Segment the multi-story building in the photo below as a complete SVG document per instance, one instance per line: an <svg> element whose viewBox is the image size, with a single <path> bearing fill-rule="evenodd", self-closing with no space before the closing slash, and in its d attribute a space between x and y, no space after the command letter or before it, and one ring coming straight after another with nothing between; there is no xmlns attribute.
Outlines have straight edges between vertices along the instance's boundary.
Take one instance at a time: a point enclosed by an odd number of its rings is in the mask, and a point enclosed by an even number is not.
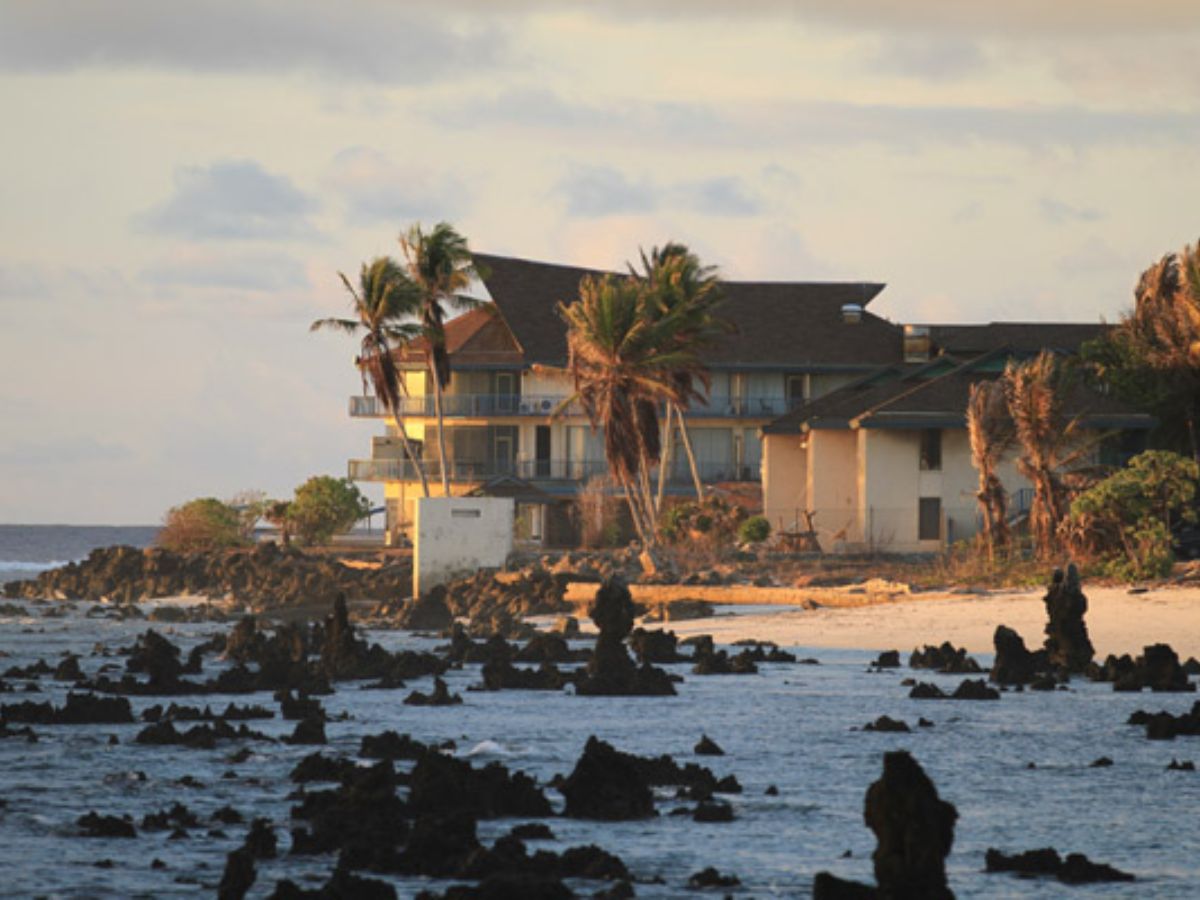
<svg viewBox="0 0 1200 900"><path fill-rule="evenodd" d="M550 544L572 543L576 537L571 511L574 499L587 479L607 472L602 441L577 406L563 404L570 396L565 327L556 306L576 300L580 279L597 271L476 253L481 276L480 307L448 322L446 332L453 373L443 404L449 481L453 495L482 491L516 496L524 536ZM705 403L691 406L686 419L701 478L705 483L757 488L761 484L762 428L785 413L881 367L902 360L903 329L865 310L884 285L867 283L724 282L721 314L736 330L706 356L713 382ZM376 397L351 397L351 416L384 418L387 432L374 440L371 458L349 462L351 479L384 483L390 534L406 530L422 488L405 456L394 420ZM421 346L415 345L398 356L407 390L402 416L410 438L418 442L433 495L442 493L436 418ZM691 477L685 457L679 452L668 464L667 481L672 493L691 491Z"/></svg>
<svg viewBox="0 0 1200 900"><path fill-rule="evenodd" d="M928 552L974 535L979 528L978 481L965 422L971 385L997 380L1010 360L1030 358L1045 348L1064 356L1075 353L1082 341L1098 336L1102 326L1059 323L994 323L975 326L908 326L904 358L789 412L764 428L764 512L776 530L814 531L823 551ZM1142 447L1155 419L1077 382L1059 396L1063 417L1072 421L1078 465L1120 465ZM1018 515L1027 508L1033 490L1016 466L1016 446L1002 457L997 473L1011 498L1011 512Z"/></svg>

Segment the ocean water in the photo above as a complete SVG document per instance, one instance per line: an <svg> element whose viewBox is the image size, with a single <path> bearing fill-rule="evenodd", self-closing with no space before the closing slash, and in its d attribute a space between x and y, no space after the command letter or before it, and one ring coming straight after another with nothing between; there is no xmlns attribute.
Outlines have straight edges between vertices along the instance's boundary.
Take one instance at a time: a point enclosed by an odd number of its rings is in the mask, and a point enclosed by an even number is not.
<svg viewBox="0 0 1200 900"><path fill-rule="evenodd" d="M451 671L445 680L465 698L462 707L420 708L401 704L409 689L429 690L429 679L415 680L399 691L366 691L348 682L322 701L332 717L325 754L355 755L362 736L391 728L431 743L449 739L478 766L494 758L543 782L569 772L591 733L635 754L666 754L738 776L745 792L729 797L738 819L729 824L700 824L667 814L681 802L660 793L657 819L628 823L597 823L551 818L555 849L591 842L619 855L635 874L639 898L684 898L689 875L711 865L742 880L737 897L807 897L817 870L870 881L874 838L862 821L863 798L888 749L909 749L960 814L948 874L958 897L1200 897L1200 838L1193 824L1200 804L1200 773L1165 771L1171 758L1200 760L1200 737L1153 743L1124 721L1135 708L1188 710L1196 695L1116 694L1106 685L1075 682L1069 691L1006 693L999 702L912 701L900 681L911 674L951 689L961 678L900 669L871 674L866 667L877 650L798 649L821 665L766 664L753 676L694 677L685 665L668 667L684 677L678 696L665 698L584 698L564 693L467 691L481 679L477 664ZM283 876L311 888L329 877L334 857L290 857L288 836L292 765L316 748L264 742L225 743L212 751L134 745L139 726L33 726L41 740L0 739L0 839L4 860L3 896L152 897L213 894L228 852L240 845L248 826L227 826L225 838L194 829L186 841L142 830L135 840L80 838L74 821L86 811L141 817L181 801L205 821L216 808L230 803L246 817L267 816L275 822L282 855L260 863L252 897L264 897ZM24 612L0 616L0 670L75 651L88 674L123 660L112 654L148 627L146 623L86 618L83 607L59 618L43 615L58 605L19 603ZM988 846L1012 852L1045 846L1085 854L1138 875L1139 883L1074 887L982 872ZM915 725L921 715L935 726L901 735L857 731L883 713ZM156 625L185 650L228 625ZM24 695L22 681L10 679L19 692L0 695L0 703L29 699L62 701L69 686L42 678L40 693ZM430 649L440 642L399 631L366 635L390 648ZM223 707L229 700L278 708L268 693L247 697L175 697L174 702ZM421 879L393 879L401 897L448 883ZM704 733L725 749L724 757L695 757L691 749ZM275 737L289 733L293 725L278 718L248 724ZM480 839L491 840L513 826L513 820L480 822ZM164 699L130 698L135 714ZM235 765L228 758L244 744L254 755ZM575 889L584 897L601 885L577 881ZM1088 767L1101 755L1115 760L1111 768ZM208 656L206 678L225 664ZM188 774L203 787L182 787L176 782ZM561 809L559 794L547 788L547 796Z"/></svg>
<svg viewBox="0 0 1200 900"><path fill-rule="evenodd" d="M13 580L35 578L39 572L83 559L95 548L123 544L139 547L151 545L160 526L52 525L24 525L0 524L0 584Z"/></svg>

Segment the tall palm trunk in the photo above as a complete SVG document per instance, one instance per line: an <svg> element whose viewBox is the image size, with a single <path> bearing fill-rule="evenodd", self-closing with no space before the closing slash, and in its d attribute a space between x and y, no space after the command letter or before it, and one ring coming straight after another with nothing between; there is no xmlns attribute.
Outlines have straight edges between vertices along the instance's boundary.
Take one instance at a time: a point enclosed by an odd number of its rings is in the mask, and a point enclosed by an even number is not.
<svg viewBox="0 0 1200 900"><path fill-rule="evenodd" d="M666 486L673 460L673 453L674 449L672 420L673 414L673 405L668 402L665 406L665 421L662 458L659 465L658 476L658 486L656 504L656 513L661 513L663 507Z"/></svg>
<svg viewBox="0 0 1200 900"><path fill-rule="evenodd" d="M443 493L445 497L450 497L450 487L445 438L444 418L442 404L442 385L434 366L430 365L430 374L433 380L435 391L434 395L435 411L438 427L439 458Z"/></svg>
<svg viewBox="0 0 1200 900"><path fill-rule="evenodd" d="M392 402L391 411L397 426L406 456L415 470L421 482L424 497L430 497L428 481L423 464L417 457L407 433L397 402Z"/></svg>
<svg viewBox="0 0 1200 900"><path fill-rule="evenodd" d="M650 546L650 537L647 531L645 515L637 492L634 488L629 477L622 473L619 477L625 494L627 503L635 529L644 549Z"/></svg>
<svg viewBox="0 0 1200 900"><path fill-rule="evenodd" d="M682 445L685 451L696 492L698 502L702 502L704 498L703 486L691 443L689 433L682 412L677 405L671 403L678 421Z"/></svg>

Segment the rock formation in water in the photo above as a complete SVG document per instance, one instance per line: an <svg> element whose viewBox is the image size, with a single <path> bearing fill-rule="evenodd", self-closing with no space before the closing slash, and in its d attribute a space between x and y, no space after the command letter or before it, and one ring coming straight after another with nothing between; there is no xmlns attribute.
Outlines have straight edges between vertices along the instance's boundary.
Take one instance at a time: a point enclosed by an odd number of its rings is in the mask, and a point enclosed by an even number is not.
<svg viewBox="0 0 1200 900"><path fill-rule="evenodd" d="M588 739L583 752L570 775L561 783L560 790L566 800L564 815L568 817L612 821L647 818L655 815L653 796L649 784L634 759L593 736Z"/></svg>
<svg viewBox="0 0 1200 900"><path fill-rule="evenodd" d="M867 789L864 807L864 821L876 836L877 844L873 857L877 888L837 878L826 872L818 873L814 883L814 900L864 900L869 897L890 900L954 900L945 875L945 859L952 848L957 811L953 805L939 798L936 788L918 763L905 750L885 753L882 777Z"/></svg>
<svg viewBox="0 0 1200 900"><path fill-rule="evenodd" d="M968 655L965 648L956 648L948 640L939 646L926 645L920 650L914 649L909 660L909 667L929 669L948 674L975 674L983 671L977 662Z"/></svg>
<svg viewBox="0 0 1200 900"><path fill-rule="evenodd" d="M994 634L995 658L989 678L995 683L1007 685L1025 685L1033 681L1046 667L1044 653L1033 653L1029 651L1020 635L1014 630L1003 625L998 625Z"/></svg>
<svg viewBox="0 0 1200 900"><path fill-rule="evenodd" d="M1134 876L1106 864L1091 861L1084 854L1068 854L1064 860L1054 848L1046 848L1009 855L990 847L985 854L985 872L1012 872L1024 877L1047 876L1054 877L1065 884L1081 884L1115 882L1131 882L1136 880Z"/></svg>
<svg viewBox="0 0 1200 900"><path fill-rule="evenodd" d="M1189 680L1187 668L1181 664L1175 651L1167 643L1145 646L1142 655L1135 660L1126 654L1119 657L1110 654L1102 666L1092 665L1088 673L1093 680L1112 682L1114 691L1137 692L1147 688L1155 692L1192 692L1196 688Z"/></svg>
<svg viewBox="0 0 1200 900"><path fill-rule="evenodd" d="M589 615L600 631L590 662L575 685L580 695L674 695L675 691L669 676L662 670L648 664L636 665L626 649L625 640L630 634L638 610L626 585L617 577L605 582L598 591L589 609Z"/></svg>
<svg viewBox="0 0 1200 900"><path fill-rule="evenodd" d="M30 599L68 598L128 604L145 599L186 594L222 599L228 596L261 609L289 604L330 603L339 592L353 597L383 601L406 595L411 587L411 565L406 561L377 569L348 567L333 558L263 542L251 548L180 554L160 548L139 549L125 545L94 549L84 561L40 573L36 579L8 583L4 587L8 595Z"/></svg>
<svg viewBox="0 0 1200 900"><path fill-rule="evenodd" d="M1060 570L1055 570L1052 581L1044 600L1048 616L1048 622L1045 628L1046 638L1044 646L1048 661L1053 666L1073 674L1084 673L1094 658L1094 649L1089 637L1084 617L1088 606L1086 597L1082 592L1079 574L1075 564L1069 564L1065 574Z"/></svg>

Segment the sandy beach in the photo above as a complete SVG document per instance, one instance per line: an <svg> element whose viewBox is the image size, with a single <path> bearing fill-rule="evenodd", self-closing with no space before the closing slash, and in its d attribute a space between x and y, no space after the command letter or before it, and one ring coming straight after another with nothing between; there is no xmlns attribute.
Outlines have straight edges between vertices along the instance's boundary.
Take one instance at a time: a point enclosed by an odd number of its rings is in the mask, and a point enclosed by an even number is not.
<svg viewBox="0 0 1200 900"><path fill-rule="evenodd" d="M1041 645L1046 618L1043 588L1025 591L978 594L919 593L869 604L846 607L821 606L815 609L787 608L721 615L712 618L671 623L667 626L682 638L696 634L712 634L719 643L748 638L767 639L785 646L796 646L910 650L919 645L949 641L974 653L991 653L994 629L1002 623L1017 630L1032 649ZM1084 587L1089 604L1086 622L1099 658L1111 653L1139 653L1146 644L1167 642L1183 657L1200 655L1200 587L1160 588L1132 595L1126 587Z"/></svg>

